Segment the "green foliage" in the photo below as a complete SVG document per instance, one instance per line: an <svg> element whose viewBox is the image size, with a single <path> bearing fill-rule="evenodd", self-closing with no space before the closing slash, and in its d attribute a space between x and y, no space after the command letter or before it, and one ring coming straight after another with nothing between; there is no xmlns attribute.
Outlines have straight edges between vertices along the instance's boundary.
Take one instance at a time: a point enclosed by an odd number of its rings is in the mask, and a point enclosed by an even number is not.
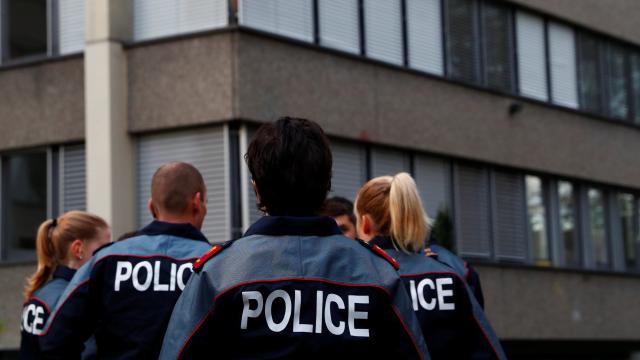
<svg viewBox="0 0 640 360"><path fill-rule="evenodd" d="M453 223L449 211L447 207L441 207L438 211L435 221L432 228L433 234L435 238L437 243L442 246L455 253L455 244L453 238Z"/></svg>

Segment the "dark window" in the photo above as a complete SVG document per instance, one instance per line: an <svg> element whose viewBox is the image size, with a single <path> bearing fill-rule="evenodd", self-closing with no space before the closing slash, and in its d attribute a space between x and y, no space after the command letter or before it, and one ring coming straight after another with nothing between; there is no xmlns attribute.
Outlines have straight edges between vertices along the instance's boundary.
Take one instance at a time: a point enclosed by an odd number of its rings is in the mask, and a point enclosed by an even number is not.
<svg viewBox="0 0 640 360"><path fill-rule="evenodd" d="M482 32L482 40L484 59L484 74L485 78L484 83L490 88L502 90L509 92L513 92L513 48L511 36L512 32L512 18L511 10L507 7L487 3L483 3L481 14Z"/></svg>
<svg viewBox="0 0 640 360"><path fill-rule="evenodd" d="M608 268L610 263L609 251L607 233L605 200L603 192L600 190L591 188L588 192L590 231L590 235L595 266L599 268Z"/></svg>
<svg viewBox="0 0 640 360"><path fill-rule="evenodd" d="M4 7L5 14L3 18L6 22L5 28L6 33L5 58L12 59L33 56L46 55L47 51L47 0L4 0Z"/></svg>
<svg viewBox="0 0 640 360"><path fill-rule="evenodd" d="M626 71L627 67L627 55L625 50L619 46L610 44L606 47L606 51L607 83L608 95L607 99L608 115L615 118L624 119L628 117L628 76Z"/></svg>
<svg viewBox="0 0 640 360"><path fill-rule="evenodd" d="M4 260L13 260L32 259L35 255L35 240L39 224L47 218L47 157L46 152L31 152L2 157L2 215L2 256Z"/></svg>
<svg viewBox="0 0 640 360"><path fill-rule="evenodd" d="M634 112L634 121L636 124L640 124L640 54L636 53L630 57L631 73L630 79L631 83L631 87L633 92L632 101Z"/></svg>
<svg viewBox="0 0 640 360"><path fill-rule="evenodd" d="M598 40L591 36L585 34L581 34L578 38L579 57L578 66L580 105L581 109L595 113L602 113L602 91L600 61L600 45Z"/></svg>
<svg viewBox="0 0 640 360"><path fill-rule="evenodd" d="M447 72L448 76L454 79L472 83L478 83L478 61L476 20L477 16L477 5L475 1L469 0L446 0L446 23L446 42Z"/></svg>
<svg viewBox="0 0 640 360"><path fill-rule="evenodd" d="M637 255L636 250L637 230L638 232L636 221L637 217L635 213L635 200L633 195L629 194L618 194L618 206L621 231L624 244L625 262L628 269L635 269L637 266Z"/></svg>
<svg viewBox="0 0 640 360"><path fill-rule="evenodd" d="M551 266L551 257L547 232L547 227L544 185L540 177L534 176L526 176L526 189L528 216L528 221L530 245L532 252L532 259L536 265Z"/></svg>
<svg viewBox="0 0 640 360"><path fill-rule="evenodd" d="M559 210L561 238L564 254L564 265L569 266L576 267L580 265L581 261L579 242L576 218L576 197L572 183L564 181L558 181L558 188Z"/></svg>

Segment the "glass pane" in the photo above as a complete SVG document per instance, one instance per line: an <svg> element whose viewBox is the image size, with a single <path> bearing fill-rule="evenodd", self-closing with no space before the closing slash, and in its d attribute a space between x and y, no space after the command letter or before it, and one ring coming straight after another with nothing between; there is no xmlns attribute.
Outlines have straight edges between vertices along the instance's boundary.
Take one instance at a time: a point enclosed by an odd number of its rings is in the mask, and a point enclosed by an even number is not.
<svg viewBox="0 0 640 360"><path fill-rule="evenodd" d="M7 0L6 4L8 24L8 32L7 36L8 44L7 54L10 59L36 55L45 55L47 52L47 0Z"/></svg>
<svg viewBox="0 0 640 360"><path fill-rule="evenodd" d="M2 191L3 207L3 239L5 252L3 258L11 260L21 260L35 258L35 239L39 224L46 219L47 213L47 158L45 152L7 156L3 158L3 187Z"/></svg>
<svg viewBox="0 0 640 360"><path fill-rule="evenodd" d="M634 121L636 124L640 124L640 54L635 54L631 56L631 78L633 93L632 99L633 103L634 111Z"/></svg>
<svg viewBox="0 0 640 360"><path fill-rule="evenodd" d="M588 193L589 205L590 232L593 249L595 263L597 267L608 267L609 263L609 254L607 241L606 226L605 212L604 197L602 191L595 189L589 189Z"/></svg>
<svg viewBox="0 0 640 360"><path fill-rule="evenodd" d="M559 208L561 237L563 242L564 256L564 263L569 266L580 266L580 250L576 225L575 197L574 190L572 183L564 181L559 181L558 186Z"/></svg>
<svg viewBox="0 0 640 360"><path fill-rule="evenodd" d="M485 4L482 9L483 39L483 46L485 57L484 68L485 66L486 85L489 87L510 92L513 90L512 83L513 66L510 35L512 33L511 28L511 14L508 8L495 5Z"/></svg>
<svg viewBox="0 0 640 360"><path fill-rule="evenodd" d="M625 254L625 261L628 268L634 268L636 265L635 231L634 216L634 197L630 194L618 194L618 204L622 238L623 238Z"/></svg>
<svg viewBox="0 0 640 360"><path fill-rule="evenodd" d="M600 62L599 57L599 43L595 38L582 34L579 38L579 78L580 104L581 108L587 111L598 113L602 113L601 102L601 96L600 71L599 66Z"/></svg>
<svg viewBox="0 0 640 360"><path fill-rule="evenodd" d="M534 262L539 265L550 266L550 255L546 225L546 212L544 200L544 193L542 181L539 177L533 176L526 176L526 184L528 215L529 236L531 243L532 254Z"/></svg>
<svg viewBox="0 0 640 360"><path fill-rule="evenodd" d="M627 60L626 53L623 48L609 44L607 54L607 69L608 67L607 78L609 91L608 102L608 111L610 116L621 119L626 119L628 115L627 91L626 62Z"/></svg>
<svg viewBox="0 0 640 360"><path fill-rule="evenodd" d="M475 47L475 17L476 9L475 2L471 0L447 0L446 17L447 31L446 37L447 45L448 76L455 79L473 83L477 82L476 62L477 63Z"/></svg>

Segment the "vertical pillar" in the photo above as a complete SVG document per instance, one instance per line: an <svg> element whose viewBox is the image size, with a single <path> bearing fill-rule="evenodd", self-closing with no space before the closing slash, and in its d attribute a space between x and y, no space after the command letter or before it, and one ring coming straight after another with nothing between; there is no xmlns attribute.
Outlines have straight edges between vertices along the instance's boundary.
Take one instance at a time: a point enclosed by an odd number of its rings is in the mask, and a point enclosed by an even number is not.
<svg viewBox="0 0 640 360"><path fill-rule="evenodd" d="M86 42L84 59L85 93L86 166L87 192L87 210L103 217L112 227L112 233L117 236L136 227L135 214L135 176L134 147L132 137L128 134L127 87L127 58L122 44L130 38L132 26L132 6L130 0L88 0L86 4L85 23Z"/></svg>

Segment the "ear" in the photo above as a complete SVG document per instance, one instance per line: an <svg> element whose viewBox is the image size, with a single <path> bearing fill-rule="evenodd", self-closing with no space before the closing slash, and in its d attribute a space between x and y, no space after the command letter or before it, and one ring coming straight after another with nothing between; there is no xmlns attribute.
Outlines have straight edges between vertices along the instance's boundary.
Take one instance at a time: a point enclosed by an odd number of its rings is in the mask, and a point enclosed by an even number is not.
<svg viewBox="0 0 640 360"><path fill-rule="evenodd" d="M205 203L204 199L203 198L203 194L200 192L198 192L193 196L192 201L192 208L194 211L200 211Z"/></svg>
<svg viewBox="0 0 640 360"><path fill-rule="evenodd" d="M156 210L151 197L150 199L149 197L148 204L148 209L151 214L153 219L157 219L158 218L157 214L157 210Z"/></svg>
<svg viewBox="0 0 640 360"><path fill-rule="evenodd" d="M76 259L82 260L84 258L83 247L83 243L80 239L75 239L70 245L69 249L70 255Z"/></svg>
<svg viewBox="0 0 640 360"><path fill-rule="evenodd" d="M361 216L362 226L362 231L364 235L371 236L372 230L371 218L367 215L366 214Z"/></svg>
<svg viewBox="0 0 640 360"><path fill-rule="evenodd" d="M360 239L364 241L370 241L374 237L373 230L373 223L371 219L368 215L364 214L359 216L357 220L357 234Z"/></svg>
<svg viewBox="0 0 640 360"><path fill-rule="evenodd" d="M253 179L251 181L254 192L256 196L256 199L257 203L261 203L261 197L255 182Z"/></svg>

